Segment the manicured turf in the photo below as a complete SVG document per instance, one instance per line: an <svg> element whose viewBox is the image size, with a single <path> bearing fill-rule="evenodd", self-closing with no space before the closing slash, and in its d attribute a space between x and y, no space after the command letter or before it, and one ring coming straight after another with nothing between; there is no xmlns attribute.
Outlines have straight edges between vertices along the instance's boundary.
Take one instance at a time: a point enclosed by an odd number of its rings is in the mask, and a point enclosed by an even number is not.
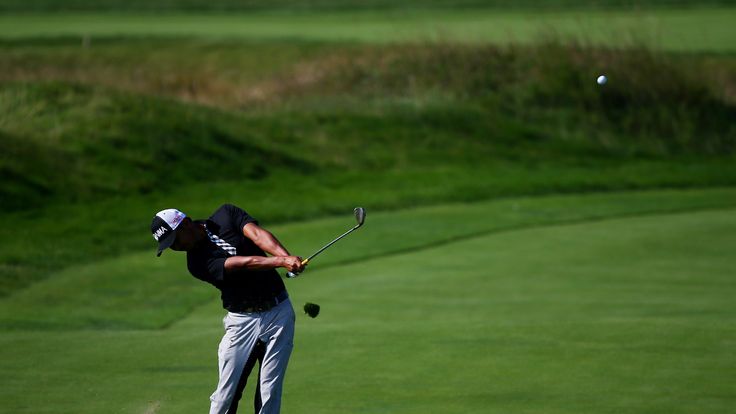
<svg viewBox="0 0 736 414"><path fill-rule="evenodd" d="M0 16L0 38L68 36L163 36L232 37L251 39L292 39L330 41L389 42L454 40L476 42L528 42L556 36L577 38L583 41L619 46L643 44L667 50L729 52L736 50L736 30L732 23L736 18L736 8L708 8L658 9L630 11L565 11L537 13L530 11L501 11L492 9L470 10L409 10L392 13L364 12L277 13L215 14L194 15L190 14L137 14L121 15L99 14L26 14Z"/></svg>
<svg viewBox="0 0 736 414"><path fill-rule="evenodd" d="M138 250L83 264L71 264L63 270L49 273L44 280L19 291L0 301L0 329L45 329L58 331L68 329L153 329L167 327L210 297L211 292L200 283L192 283L186 272L177 265L182 260L174 253L152 261L151 240L146 238L144 251ZM528 197L463 204L444 205L392 212L374 212L371 204L364 204L370 211L370 224L348 243L336 245L316 262L316 269L429 247L491 232L534 226L574 222L612 217L721 208L736 206L736 190L726 188L705 190L665 190L569 196ZM315 220L276 226L264 221L295 254L307 255L353 224L348 207L340 217ZM47 312L39 315L36 310L37 303L43 303ZM251 212L257 216L264 208L254 203ZM185 210L194 217L201 217L195 210ZM53 250L51 242L44 250ZM250 205L244 200L236 204ZM52 225L40 223L38 228ZM75 227L72 220L66 226ZM59 237L68 230L61 229Z"/></svg>
<svg viewBox="0 0 736 414"><path fill-rule="evenodd" d="M284 411L291 413L327 413L526 412L530 413L613 412L652 413L728 412L734 403L734 382L732 346L736 340L733 274L736 268L731 250L736 238L733 191L714 192L672 192L505 200L495 203L444 206L370 215L365 227L288 285L297 310L306 300L322 304L323 312L315 321L299 315L296 346L286 384ZM186 275L179 255L169 254L162 260L147 251L100 263L98 267L72 268L23 292L44 306L31 307L14 296L3 299L3 315L24 314L36 325L5 327L0 337L3 408L13 413L122 412L196 413L205 411L216 379L216 347L222 328L217 292ZM343 218L276 228L296 250L308 250L345 223ZM151 303L141 302L147 292L129 293L139 282L154 291L162 287L145 281L158 278L178 285L170 293L192 297L189 286L197 286L196 300L185 303L150 294ZM43 284L64 285L85 287L51 298ZM689 212L664 214L683 201ZM691 210L713 206L713 202L732 206L723 210ZM545 225L562 219L587 221L562 225ZM604 217L639 212L648 215L609 219ZM125 329L155 326L163 321L163 329ZM115 323L115 316L126 314L125 323ZM154 312L137 312L138 304ZM99 308L97 320L86 318Z"/></svg>

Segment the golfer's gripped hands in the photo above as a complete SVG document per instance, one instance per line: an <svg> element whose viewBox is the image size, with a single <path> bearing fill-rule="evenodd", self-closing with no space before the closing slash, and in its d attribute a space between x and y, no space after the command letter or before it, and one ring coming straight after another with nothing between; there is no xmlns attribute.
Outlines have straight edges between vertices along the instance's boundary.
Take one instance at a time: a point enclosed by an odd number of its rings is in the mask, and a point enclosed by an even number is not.
<svg viewBox="0 0 736 414"><path fill-rule="evenodd" d="M287 269L290 273L301 273L305 267L302 263L302 258L297 256L282 256L283 262L283 267Z"/></svg>

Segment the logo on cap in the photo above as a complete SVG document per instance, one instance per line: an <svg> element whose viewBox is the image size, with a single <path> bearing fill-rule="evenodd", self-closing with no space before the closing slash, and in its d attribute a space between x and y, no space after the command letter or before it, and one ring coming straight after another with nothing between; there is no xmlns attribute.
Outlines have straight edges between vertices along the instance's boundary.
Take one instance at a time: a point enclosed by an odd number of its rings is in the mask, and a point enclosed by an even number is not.
<svg viewBox="0 0 736 414"><path fill-rule="evenodd" d="M160 228L156 230L153 234L154 239L157 241L159 240L161 236L165 234L167 231L167 229L165 227L161 226Z"/></svg>

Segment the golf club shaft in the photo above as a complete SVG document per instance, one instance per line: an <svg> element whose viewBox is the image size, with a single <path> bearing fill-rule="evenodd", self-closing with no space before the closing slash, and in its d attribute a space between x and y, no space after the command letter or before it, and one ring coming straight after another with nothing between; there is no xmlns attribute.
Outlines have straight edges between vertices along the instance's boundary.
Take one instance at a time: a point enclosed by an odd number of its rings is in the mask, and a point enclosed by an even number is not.
<svg viewBox="0 0 736 414"><path fill-rule="evenodd" d="M305 264L313 258L315 257L335 243L346 236L350 233L358 228L360 226L355 226L323 247L303 261L302 263Z"/></svg>
<svg viewBox="0 0 736 414"><path fill-rule="evenodd" d="M324 246L316 252L307 258L302 261L302 264L305 265L312 259L318 255L338 241L346 236L361 226L356 224L356 226L347 231L341 235ZM295 277L297 274L291 272L287 272L287 277Z"/></svg>

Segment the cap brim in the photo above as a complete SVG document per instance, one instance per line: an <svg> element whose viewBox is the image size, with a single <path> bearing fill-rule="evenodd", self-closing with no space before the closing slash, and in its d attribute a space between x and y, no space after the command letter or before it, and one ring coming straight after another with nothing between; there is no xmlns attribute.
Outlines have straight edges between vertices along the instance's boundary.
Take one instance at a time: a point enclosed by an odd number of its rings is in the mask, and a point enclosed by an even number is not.
<svg viewBox="0 0 736 414"><path fill-rule="evenodd" d="M157 253L157 257L161 255L163 251L171 246L174 242L176 238L176 231L172 231L164 237L163 238L159 240L159 244Z"/></svg>

